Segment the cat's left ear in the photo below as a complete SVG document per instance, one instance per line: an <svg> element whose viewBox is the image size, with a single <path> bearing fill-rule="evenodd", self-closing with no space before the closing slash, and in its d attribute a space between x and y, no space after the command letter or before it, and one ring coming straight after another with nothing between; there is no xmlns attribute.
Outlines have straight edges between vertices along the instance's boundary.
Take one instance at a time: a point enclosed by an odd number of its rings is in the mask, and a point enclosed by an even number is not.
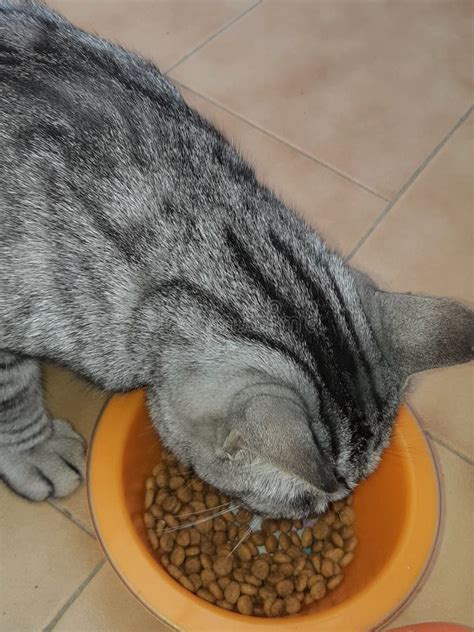
<svg viewBox="0 0 474 632"><path fill-rule="evenodd" d="M474 311L458 302L445 298L380 291L366 275L354 270L357 288L367 315L382 349L406 376L424 370L468 362L474 359Z"/></svg>

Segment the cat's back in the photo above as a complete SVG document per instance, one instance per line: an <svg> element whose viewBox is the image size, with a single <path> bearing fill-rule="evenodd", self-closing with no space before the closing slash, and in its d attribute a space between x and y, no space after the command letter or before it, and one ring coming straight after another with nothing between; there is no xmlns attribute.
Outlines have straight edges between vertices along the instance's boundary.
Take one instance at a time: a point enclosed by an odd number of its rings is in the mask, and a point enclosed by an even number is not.
<svg viewBox="0 0 474 632"><path fill-rule="evenodd" d="M30 104L36 98L46 102L49 90L56 96L59 89L63 88L68 92L64 96L72 99L74 90L84 89L82 96L93 89L96 97L108 98L112 104L119 98L147 96L158 101L163 106L168 98L170 108L176 107L175 101L180 102L181 98L177 90L157 69L152 63L101 38L83 31L45 6L26 1L13 3L8 0L0 0L0 97L15 90L17 97L24 95Z"/></svg>
<svg viewBox="0 0 474 632"><path fill-rule="evenodd" d="M163 136L172 133L175 119L187 116L186 107L176 88L147 60L77 28L45 6L27 2L13 3L0 0L0 133L4 155L0 157L0 174L6 178L14 162L16 171L20 162L34 172L40 155L54 154L58 168L84 171L85 162L100 175L105 169L118 171L122 167L145 167L152 162L157 147L151 144L150 138L157 139L157 126Z"/></svg>

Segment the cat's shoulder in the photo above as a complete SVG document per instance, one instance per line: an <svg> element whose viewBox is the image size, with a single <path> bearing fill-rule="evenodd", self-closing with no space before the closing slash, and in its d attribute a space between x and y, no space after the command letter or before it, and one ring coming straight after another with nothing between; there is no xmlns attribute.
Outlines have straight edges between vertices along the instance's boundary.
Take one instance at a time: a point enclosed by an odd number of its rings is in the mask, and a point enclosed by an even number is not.
<svg viewBox="0 0 474 632"><path fill-rule="evenodd" d="M77 28L66 19L44 5L33 2L22 2L16 3L0 0L0 83L20 83L24 79L40 79L55 80L57 85L66 79L69 85L88 79L97 79L97 89L108 90L113 82L115 90L120 89L131 97L182 103L181 95L175 87L152 62L104 39Z"/></svg>

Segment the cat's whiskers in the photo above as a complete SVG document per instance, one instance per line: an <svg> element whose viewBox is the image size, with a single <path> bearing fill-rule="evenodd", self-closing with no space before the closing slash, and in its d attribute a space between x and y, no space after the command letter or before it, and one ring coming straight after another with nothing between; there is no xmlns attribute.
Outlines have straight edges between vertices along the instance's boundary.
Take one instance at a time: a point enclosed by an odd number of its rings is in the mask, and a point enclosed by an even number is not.
<svg viewBox="0 0 474 632"><path fill-rule="evenodd" d="M176 518L181 518L198 514L200 514L224 507L228 507L233 502L231 501L228 502L211 508L207 508L195 511L190 512L185 514L177 514L173 516ZM233 509L229 509L230 512Z"/></svg>
<svg viewBox="0 0 474 632"><path fill-rule="evenodd" d="M154 427L150 427L137 434L138 437L142 437L151 433L157 434L157 432Z"/></svg>
<svg viewBox="0 0 474 632"><path fill-rule="evenodd" d="M227 557L231 556L234 552L244 541L251 533L252 532L252 528L253 527L249 526L232 550L228 553Z"/></svg>
<svg viewBox="0 0 474 632"><path fill-rule="evenodd" d="M189 523L175 527L168 528L164 529L162 533L172 532L175 531L190 528L198 524L211 520L228 512L232 510L232 508L226 508L226 509L205 517L199 520ZM207 511L211 511L209 508Z"/></svg>

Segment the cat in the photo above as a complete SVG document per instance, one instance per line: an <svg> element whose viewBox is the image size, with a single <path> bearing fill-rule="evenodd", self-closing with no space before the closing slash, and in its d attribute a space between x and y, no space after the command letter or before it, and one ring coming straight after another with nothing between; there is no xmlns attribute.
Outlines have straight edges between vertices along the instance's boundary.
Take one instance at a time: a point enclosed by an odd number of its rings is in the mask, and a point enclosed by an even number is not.
<svg viewBox="0 0 474 632"><path fill-rule="evenodd" d="M65 420L51 419L44 407L39 362L46 360L65 366L112 393L145 387L150 415L165 444L204 479L261 515L301 519L324 510L329 502L343 497L376 468L389 437L410 374L473 359L474 311L448 299L385 292L342 260L309 226L260 182L252 169L221 133L185 102L176 87L151 62L77 28L41 3L0 1L0 475L15 492L34 501L70 494L81 481L84 442Z"/></svg>

